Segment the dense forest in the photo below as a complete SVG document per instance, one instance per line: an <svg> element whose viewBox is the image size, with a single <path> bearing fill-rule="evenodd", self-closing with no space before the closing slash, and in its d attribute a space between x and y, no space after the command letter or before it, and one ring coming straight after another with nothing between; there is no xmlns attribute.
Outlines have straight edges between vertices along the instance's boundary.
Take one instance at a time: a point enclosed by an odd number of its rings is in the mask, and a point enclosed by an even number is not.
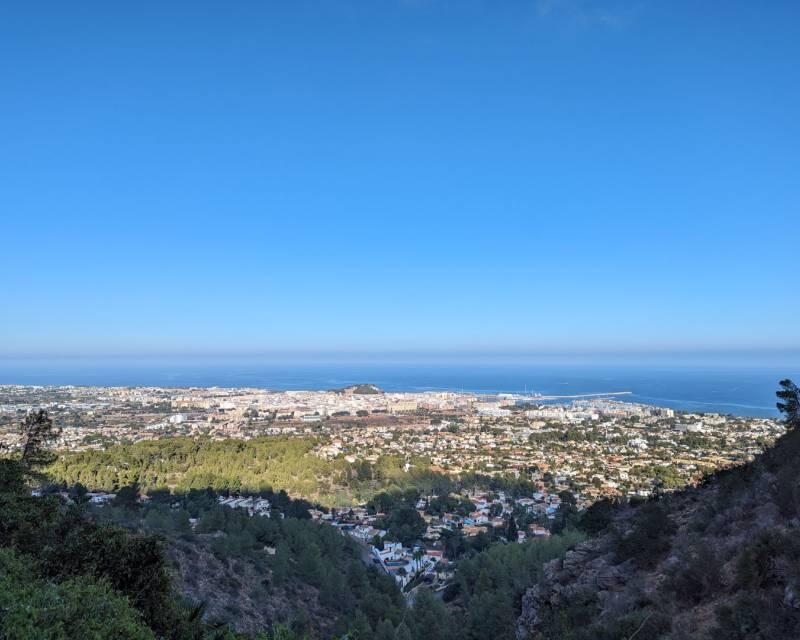
<svg viewBox="0 0 800 640"><path fill-rule="evenodd" d="M96 517L138 531L157 532L163 536L178 567L177 578L183 592L206 604L207 617L244 632L280 624L296 633L322 639L346 634L351 638L427 638L433 640L488 637L511 640L523 590L541 576L543 563L559 556L586 536L574 531L542 541L513 544L459 536L457 579L440 600L426 589L416 590L410 608L391 578L364 559L363 548L329 526L310 521L302 515L303 502L282 503L281 508L293 511L292 517L250 517L243 511L219 506L213 491L192 491L182 496L156 494L146 505L116 504L96 509ZM388 510L388 517L401 520L408 507L399 499ZM194 532L187 526L190 518L198 519Z"/></svg>
<svg viewBox="0 0 800 640"><path fill-rule="evenodd" d="M385 456L373 464L362 462L349 463L341 459L330 461L313 455L315 440L262 437L246 441L231 439L215 441L209 439L169 438L64 455L47 469L51 476L70 485L78 483L95 490L113 491L123 486L136 485L145 491L165 488L177 492L210 488L219 491L240 491L252 493L273 489L304 497L326 506L350 506L364 502L378 491L414 487L429 491L450 486L448 478L429 470L429 462L421 459L407 474L402 470L406 458Z"/></svg>
<svg viewBox="0 0 800 640"><path fill-rule="evenodd" d="M121 487L135 485L145 493L164 488L177 493L209 488L219 492L239 492L251 494L282 490L294 496L301 496L325 507L349 507L365 503L380 493L395 493L411 488L423 494L445 494L464 487L502 489L513 495L528 495L537 489L523 477L490 477L466 473L457 478L432 471L429 459L411 459L411 469L405 472L406 457L382 456L376 462L358 461L351 463L343 459L327 460L312 454L317 441L310 438L284 438L267 436L245 441L236 439L217 440L179 437L112 446L106 449L66 453L54 461L46 470L52 479L70 486L80 483L91 490L113 492Z"/></svg>

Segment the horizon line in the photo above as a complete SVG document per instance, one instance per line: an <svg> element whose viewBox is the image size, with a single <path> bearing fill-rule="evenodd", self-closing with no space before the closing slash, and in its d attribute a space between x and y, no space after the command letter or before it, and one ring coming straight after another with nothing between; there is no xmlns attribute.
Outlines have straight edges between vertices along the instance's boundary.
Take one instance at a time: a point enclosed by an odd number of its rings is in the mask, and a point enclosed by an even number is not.
<svg viewBox="0 0 800 640"><path fill-rule="evenodd" d="M635 348L619 349L607 348L585 349L450 349L428 350L342 349L276 349L232 350L175 350L131 352L0 352L0 362L129 361L184 360L191 361L245 361L270 360L284 365L288 361L303 363L351 363L364 362L385 363L418 362L481 361L519 363L531 362L578 361L584 360L599 362L604 358L612 361L645 359L676 360L694 360L706 358L714 360L729 360L738 358L789 361L800 363L800 346L780 348L772 347L710 347L700 348L687 346L680 348Z"/></svg>

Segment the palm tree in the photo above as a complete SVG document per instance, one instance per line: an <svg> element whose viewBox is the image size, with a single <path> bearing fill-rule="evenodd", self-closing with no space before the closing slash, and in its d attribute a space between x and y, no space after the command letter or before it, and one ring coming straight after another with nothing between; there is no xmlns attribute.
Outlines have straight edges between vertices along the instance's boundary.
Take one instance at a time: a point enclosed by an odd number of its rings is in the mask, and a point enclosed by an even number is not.
<svg viewBox="0 0 800 640"><path fill-rule="evenodd" d="M421 560L425 555L424 551L420 548L415 548L413 552L413 558L415 562L416 570L419 571L419 564Z"/></svg>

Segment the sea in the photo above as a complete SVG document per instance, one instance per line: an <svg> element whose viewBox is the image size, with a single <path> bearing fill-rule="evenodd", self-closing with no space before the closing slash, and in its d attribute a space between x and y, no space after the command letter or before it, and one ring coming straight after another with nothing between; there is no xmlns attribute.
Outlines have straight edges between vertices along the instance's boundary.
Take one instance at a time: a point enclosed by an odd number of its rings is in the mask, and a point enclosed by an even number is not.
<svg viewBox="0 0 800 640"><path fill-rule="evenodd" d="M147 360L56 360L0 359L0 384L35 385L201 387L249 387L276 390L329 390L357 383L371 383L391 392L454 391L485 393L525 393L564 397L558 401L568 402L571 395L625 393L615 399L694 412L713 412L743 416L778 417L775 394L780 379L792 378L800 382L800 367L721 366L717 367L580 364L495 364L462 362L442 364L430 363L320 363L278 364L254 361L240 362Z"/></svg>

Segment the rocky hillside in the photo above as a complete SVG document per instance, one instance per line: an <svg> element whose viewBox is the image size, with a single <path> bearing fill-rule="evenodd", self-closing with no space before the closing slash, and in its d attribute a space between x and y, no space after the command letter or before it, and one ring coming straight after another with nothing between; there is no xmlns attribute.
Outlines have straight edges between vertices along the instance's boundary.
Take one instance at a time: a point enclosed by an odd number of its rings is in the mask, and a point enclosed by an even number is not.
<svg viewBox="0 0 800 640"><path fill-rule="evenodd" d="M252 559L223 557L215 555L199 537L192 543L178 539L170 540L168 555L175 567L174 578L177 589L193 604L204 604L203 617L209 621L221 623L239 633L257 634L279 623L301 628L313 638L332 637L335 623L340 614L334 607L326 606L321 602L319 589L298 581L275 587L273 570L258 565ZM298 601L303 603L302 608L297 606Z"/></svg>
<svg viewBox="0 0 800 640"><path fill-rule="evenodd" d="M517 640L592 639L664 639L675 640L731 638L735 639L800 638L800 433L797 416L797 387L791 386L795 404L786 406L788 432L774 446L751 463L713 475L703 485L636 505L621 505L608 511L597 535L546 566L543 579L527 591L517 625Z"/></svg>

